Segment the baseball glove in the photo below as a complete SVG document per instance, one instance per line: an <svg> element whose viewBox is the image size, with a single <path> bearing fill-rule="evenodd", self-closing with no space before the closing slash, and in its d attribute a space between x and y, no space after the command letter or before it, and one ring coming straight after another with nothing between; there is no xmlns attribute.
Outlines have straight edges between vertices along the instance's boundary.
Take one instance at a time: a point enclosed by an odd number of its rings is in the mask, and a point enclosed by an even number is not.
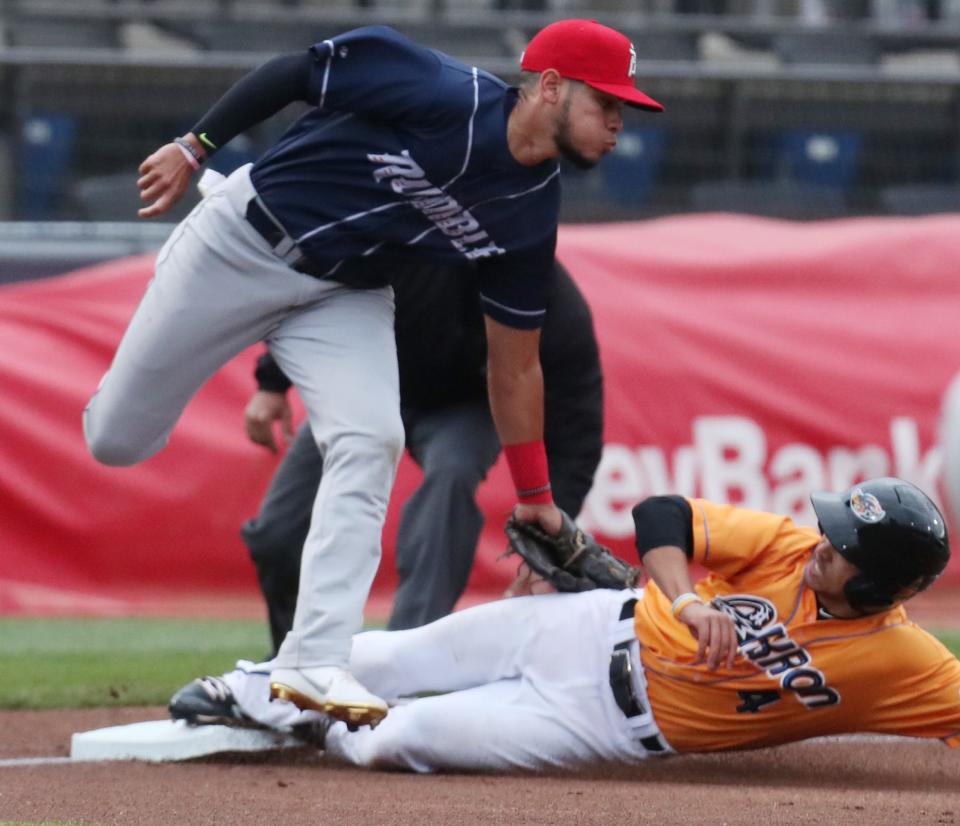
<svg viewBox="0 0 960 826"><path fill-rule="evenodd" d="M640 569L629 565L616 557L589 534L581 530L566 513L561 512L563 517L562 529L557 536L548 535L538 524L519 521L512 514L504 527L510 543L507 554L517 553L531 570L562 592L584 591L599 588L623 589L635 587L640 575Z"/></svg>

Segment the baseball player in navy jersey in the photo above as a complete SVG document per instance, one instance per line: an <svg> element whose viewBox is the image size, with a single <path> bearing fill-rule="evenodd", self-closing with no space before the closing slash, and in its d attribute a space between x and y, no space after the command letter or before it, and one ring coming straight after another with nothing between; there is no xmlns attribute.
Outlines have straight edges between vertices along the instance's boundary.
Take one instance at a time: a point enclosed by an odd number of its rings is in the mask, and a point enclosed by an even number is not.
<svg viewBox="0 0 960 826"><path fill-rule="evenodd" d="M272 696L358 724L376 723L388 712L386 703L363 687L348 670L351 645L380 556L380 535L403 440L399 408L391 287L367 275L388 270L391 258L477 261L488 346L488 389L492 414L518 493L517 516L557 533L562 517L552 500L543 440L543 392L538 347L554 253L559 203L559 156L590 167L615 146L624 104L656 112L663 107L634 87L636 53L626 37L593 21L569 20L550 25L533 37L520 66L533 74L520 90L380 26L359 29L271 61L239 81L187 134L157 149L141 166L142 218L163 214L182 196L201 161L237 134L298 99L313 105L261 159L232 173L179 224L157 256L156 273L83 417L86 440L95 458L109 465L132 465L163 448L184 406L211 374L246 346L262 340L299 391L323 460L323 473L304 550L295 621L276 658L270 680ZM381 267L363 266L374 255Z"/></svg>

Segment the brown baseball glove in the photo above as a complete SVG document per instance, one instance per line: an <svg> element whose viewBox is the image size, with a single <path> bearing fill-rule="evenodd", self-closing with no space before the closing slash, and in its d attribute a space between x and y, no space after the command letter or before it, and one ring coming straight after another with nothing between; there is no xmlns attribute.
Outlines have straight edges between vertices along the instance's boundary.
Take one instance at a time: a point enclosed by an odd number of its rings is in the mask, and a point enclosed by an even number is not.
<svg viewBox="0 0 960 826"><path fill-rule="evenodd" d="M533 572L551 584L557 591L572 592L603 588L620 589L636 587L641 573L640 568L632 566L614 556L609 549L601 545L588 533L580 529L566 513L562 513L563 521L560 533L556 536L549 535L537 524L519 521L512 515L504 527L509 540L508 554L517 553Z"/></svg>

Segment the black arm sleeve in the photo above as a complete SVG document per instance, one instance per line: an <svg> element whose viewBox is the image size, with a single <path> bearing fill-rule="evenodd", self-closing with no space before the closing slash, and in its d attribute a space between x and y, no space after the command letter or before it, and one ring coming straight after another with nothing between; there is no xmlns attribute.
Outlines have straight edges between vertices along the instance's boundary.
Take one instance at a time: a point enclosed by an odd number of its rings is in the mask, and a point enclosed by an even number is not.
<svg viewBox="0 0 960 826"><path fill-rule="evenodd" d="M636 533L636 545L641 559L647 551L660 546L675 546L681 548L690 559L693 555L693 512L689 503L684 497L675 495L649 497L634 507L632 511Z"/></svg>
<svg viewBox="0 0 960 826"><path fill-rule="evenodd" d="M198 137L209 153L222 147L238 134L268 118L289 104L296 101L317 102L309 100L309 81L313 57L309 51L280 55L247 74L234 84L194 126L191 131Z"/></svg>
<svg viewBox="0 0 960 826"><path fill-rule="evenodd" d="M578 514L591 487L602 455L603 429L603 383L597 343L589 307L567 271L557 263L553 287L541 336L541 362L544 378L545 440L554 499L559 507L574 517Z"/></svg>
<svg viewBox="0 0 960 826"><path fill-rule="evenodd" d="M284 373L269 352L264 352L257 360L254 374L260 391L284 393L291 387L292 383Z"/></svg>

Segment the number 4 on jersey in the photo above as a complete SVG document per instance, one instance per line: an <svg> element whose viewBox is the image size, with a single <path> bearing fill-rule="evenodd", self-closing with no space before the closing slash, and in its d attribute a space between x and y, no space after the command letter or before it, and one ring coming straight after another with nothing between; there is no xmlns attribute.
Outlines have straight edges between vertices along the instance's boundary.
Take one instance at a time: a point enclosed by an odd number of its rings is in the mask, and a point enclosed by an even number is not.
<svg viewBox="0 0 960 826"><path fill-rule="evenodd" d="M761 710L764 706L777 702L781 699L780 692L775 690L768 690L766 691L738 691L737 693L742 702L735 710L739 713L756 713Z"/></svg>

